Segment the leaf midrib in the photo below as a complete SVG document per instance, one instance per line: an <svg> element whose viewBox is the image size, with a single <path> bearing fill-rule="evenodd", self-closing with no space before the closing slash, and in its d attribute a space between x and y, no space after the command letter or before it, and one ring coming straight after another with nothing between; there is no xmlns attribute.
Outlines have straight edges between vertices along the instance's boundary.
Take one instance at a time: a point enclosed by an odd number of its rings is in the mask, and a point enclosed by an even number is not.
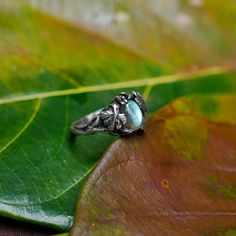
<svg viewBox="0 0 236 236"><path fill-rule="evenodd" d="M26 101L45 98L63 96L69 95L78 94L89 92L95 92L111 90L119 89L124 88L138 87L147 86L151 86L163 84L167 84L185 80L191 80L198 79L210 75L214 75L223 74L231 71L233 68L222 66L216 66L214 67L210 67L200 70L194 72L169 75L167 75L156 77L140 79L129 81L98 85L86 86L75 88L63 90L58 90L52 91L33 94L19 96L13 97L8 97L0 99L0 105L11 103Z"/></svg>

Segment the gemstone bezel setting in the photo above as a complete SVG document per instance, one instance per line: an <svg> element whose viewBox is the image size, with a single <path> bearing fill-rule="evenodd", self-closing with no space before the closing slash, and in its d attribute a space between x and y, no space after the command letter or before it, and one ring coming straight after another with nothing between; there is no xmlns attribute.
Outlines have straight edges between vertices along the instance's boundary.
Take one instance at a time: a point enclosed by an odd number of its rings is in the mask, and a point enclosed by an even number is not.
<svg viewBox="0 0 236 236"><path fill-rule="evenodd" d="M102 111L102 113L107 113L108 112L113 115L113 117L109 116L110 122L111 123L107 126L110 127L114 130L113 131L108 133L119 135L126 135L135 132L139 130L143 130L145 129L146 121L146 113L147 111L145 103L141 96L138 92L133 92L129 94L123 92L118 95L109 106ZM138 116L140 115L141 121L136 125L129 122L132 122L132 118L127 110L127 106L131 105L130 104L134 106L139 110L136 111Z"/></svg>

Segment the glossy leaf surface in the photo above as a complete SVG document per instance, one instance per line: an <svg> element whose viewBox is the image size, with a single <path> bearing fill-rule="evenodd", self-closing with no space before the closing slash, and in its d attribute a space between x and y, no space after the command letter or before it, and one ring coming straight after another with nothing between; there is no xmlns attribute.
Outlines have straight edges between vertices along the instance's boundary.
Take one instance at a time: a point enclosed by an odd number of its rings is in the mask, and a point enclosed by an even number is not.
<svg viewBox="0 0 236 236"><path fill-rule="evenodd" d="M235 171L236 165L236 112L234 108L236 104L236 96L195 96L177 100L155 113L149 118L146 133L122 138L113 143L95 169L84 186L79 201L77 215L71 235L189 235L234 235L236 231L236 175Z"/></svg>
<svg viewBox="0 0 236 236"><path fill-rule="evenodd" d="M1 215L34 222L63 229L69 229L72 223L77 197L82 183L104 151L114 138L106 135L81 136L74 140L69 139L69 127L71 122L88 113L107 105L118 92L136 90L143 94L149 108L149 112L154 111L175 98L187 94L217 92L234 92L236 88L235 81L235 72L225 67L213 67L191 73L167 75L173 72L172 68L142 56L118 45L112 41L90 32L78 26L71 25L28 7L20 1L1 1L0 16L0 122L0 211Z"/></svg>

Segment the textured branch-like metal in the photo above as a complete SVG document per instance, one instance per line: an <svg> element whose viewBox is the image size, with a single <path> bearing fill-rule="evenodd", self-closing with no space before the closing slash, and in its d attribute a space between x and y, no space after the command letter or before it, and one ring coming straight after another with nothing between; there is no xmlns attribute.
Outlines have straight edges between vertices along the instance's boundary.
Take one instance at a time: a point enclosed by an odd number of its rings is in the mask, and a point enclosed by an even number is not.
<svg viewBox="0 0 236 236"><path fill-rule="evenodd" d="M114 135L126 135L138 130L139 129L144 130L145 126L146 111L147 111L144 101L141 96L138 92L133 92L129 94L123 92L116 96L115 98L108 106L97 111L93 112L73 123L71 127L71 131L75 134L92 134L98 132L103 132L108 133ZM127 125L130 118L128 113L124 112L126 106L130 101L134 101L138 106L141 112L142 116L142 120L139 126L134 129L132 126Z"/></svg>

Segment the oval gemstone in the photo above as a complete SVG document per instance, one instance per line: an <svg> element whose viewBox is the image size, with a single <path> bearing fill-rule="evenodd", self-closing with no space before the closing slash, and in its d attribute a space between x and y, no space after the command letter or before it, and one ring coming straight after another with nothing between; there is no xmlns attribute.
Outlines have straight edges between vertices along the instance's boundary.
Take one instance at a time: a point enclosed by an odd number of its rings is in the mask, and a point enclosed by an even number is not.
<svg viewBox="0 0 236 236"><path fill-rule="evenodd" d="M142 124L143 117L142 112L140 108L136 102L132 100L129 100L127 104L125 106L125 110L123 111L127 120L125 126L125 127L130 128L134 130L139 130Z"/></svg>

